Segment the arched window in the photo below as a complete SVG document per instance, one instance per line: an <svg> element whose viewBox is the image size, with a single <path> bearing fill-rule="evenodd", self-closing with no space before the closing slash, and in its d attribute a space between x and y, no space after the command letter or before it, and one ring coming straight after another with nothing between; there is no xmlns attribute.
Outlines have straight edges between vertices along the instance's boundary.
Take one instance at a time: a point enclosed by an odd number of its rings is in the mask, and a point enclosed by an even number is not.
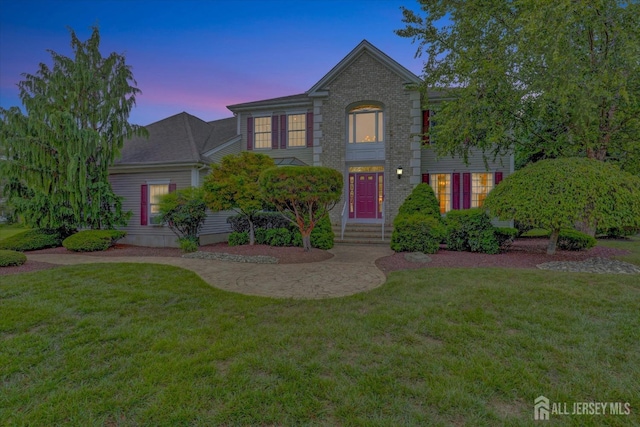
<svg viewBox="0 0 640 427"><path fill-rule="evenodd" d="M384 142L384 127L383 110L380 106L368 104L369 105L360 105L353 108L349 111L348 118L348 143L375 143Z"/></svg>

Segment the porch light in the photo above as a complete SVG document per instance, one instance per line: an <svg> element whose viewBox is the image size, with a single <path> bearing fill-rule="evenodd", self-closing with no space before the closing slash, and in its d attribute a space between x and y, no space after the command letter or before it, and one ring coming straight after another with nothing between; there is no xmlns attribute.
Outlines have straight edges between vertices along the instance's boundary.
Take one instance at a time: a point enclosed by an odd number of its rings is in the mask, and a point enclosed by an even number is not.
<svg viewBox="0 0 640 427"><path fill-rule="evenodd" d="M403 173L403 168L400 166L398 166L396 171L398 179L400 179Z"/></svg>

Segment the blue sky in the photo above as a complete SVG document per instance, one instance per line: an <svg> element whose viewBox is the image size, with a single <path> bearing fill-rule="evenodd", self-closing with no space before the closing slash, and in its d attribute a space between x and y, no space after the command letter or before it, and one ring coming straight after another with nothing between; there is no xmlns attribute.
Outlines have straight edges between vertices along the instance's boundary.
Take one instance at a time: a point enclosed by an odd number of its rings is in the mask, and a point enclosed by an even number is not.
<svg viewBox="0 0 640 427"><path fill-rule="evenodd" d="M68 27L72 27L83 41L89 37L91 25L100 26L102 55L115 51L125 55L142 92L130 117L130 122L145 125L183 111L193 114L205 120L212 120L231 116L225 105L305 92L361 41L366 39L413 72L421 75L422 60L414 58L417 46L407 39L395 35L393 31L403 27L400 6L418 11L418 2L414 0L192 0L183 1L163 0L63 0L35 1L0 0L0 106L6 108L20 104L16 85L24 73L35 73L40 62L50 63L48 48L62 54L71 55Z"/></svg>

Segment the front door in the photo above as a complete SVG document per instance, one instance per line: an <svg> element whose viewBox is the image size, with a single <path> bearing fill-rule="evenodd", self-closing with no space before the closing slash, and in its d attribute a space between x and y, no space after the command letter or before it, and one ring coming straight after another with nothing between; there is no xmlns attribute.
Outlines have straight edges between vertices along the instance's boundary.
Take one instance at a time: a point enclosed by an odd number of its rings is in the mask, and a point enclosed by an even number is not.
<svg viewBox="0 0 640 427"><path fill-rule="evenodd" d="M363 173L359 174L356 174L356 212L358 218L368 219L377 217L377 192L376 173Z"/></svg>

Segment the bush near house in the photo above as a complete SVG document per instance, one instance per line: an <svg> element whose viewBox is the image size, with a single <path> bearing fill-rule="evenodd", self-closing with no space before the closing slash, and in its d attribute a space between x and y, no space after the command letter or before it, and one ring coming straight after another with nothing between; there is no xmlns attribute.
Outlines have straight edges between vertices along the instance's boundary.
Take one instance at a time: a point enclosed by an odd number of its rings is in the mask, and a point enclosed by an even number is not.
<svg viewBox="0 0 640 427"><path fill-rule="evenodd" d="M439 203L430 185L423 183L417 185L409 196L403 202L399 209L399 215L419 213L429 217L440 219L441 218L440 207Z"/></svg>
<svg viewBox="0 0 640 427"><path fill-rule="evenodd" d="M595 246L597 242L595 238L579 231L570 229L562 229L559 234L558 239L558 247L563 250L569 250L576 251L589 249Z"/></svg>
<svg viewBox="0 0 640 427"><path fill-rule="evenodd" d="M517 228L503 227L495 227L494 230L496 239L497 239L500 250L504 252L510 247L518 236L519 236L520 232Z"/></svg>
<svg viewBox="0 0 640 427"><path fill-rule="evenodd" d="M32 229L14 235L1 241L0 242L0 249L19 251L26 251L42 249L52 247L59 247L62 241L62 237L59 232L50 230L38 229Z"/></svg>
<svg viewBox="0 0 640 427"><path fill-rule="evenodd" d="M27 259L25 255L21 252L10 250L0 250L0 267L14 266L18 266L25 263Z"/></svg>
<svg viewBox="0 0 640 427"><path fill-rule="evenodd" d="M418 213L398 215L394 221L394 229L391 240L391 249L397 252L401 252L405 251L412 252L420 252L433 254L437 252L441 241L445 235L445 229L441 221L435 218Z"/></svg>
<svg viewBox="0 0 640 427"><path fill-rule="evenodd" d="M231 246L235 246L244 245L249 243L249 232L245 231L240 232L236 231L231 233L230 234L228 238L228 245Z"/></svg>
<svg viewBox="0 0 640 427"><path fill-rule="evenodd" d="M68 250L78 252L84 252L103 251L114 245L119 240L126 236L126 232L117 230L88 230L79 232L68 237L61 244Z"/></svg>
<svg viewBox="0 0 640 427"><path fill-rule="evenodd" d="M485 211L479 208L463 210L456 210L448 212L445 219L447 234L446 242L448 250L461 251L480 252L490 254L496 254L500 252L500 244L496 235L495 229Z"/></svg>

